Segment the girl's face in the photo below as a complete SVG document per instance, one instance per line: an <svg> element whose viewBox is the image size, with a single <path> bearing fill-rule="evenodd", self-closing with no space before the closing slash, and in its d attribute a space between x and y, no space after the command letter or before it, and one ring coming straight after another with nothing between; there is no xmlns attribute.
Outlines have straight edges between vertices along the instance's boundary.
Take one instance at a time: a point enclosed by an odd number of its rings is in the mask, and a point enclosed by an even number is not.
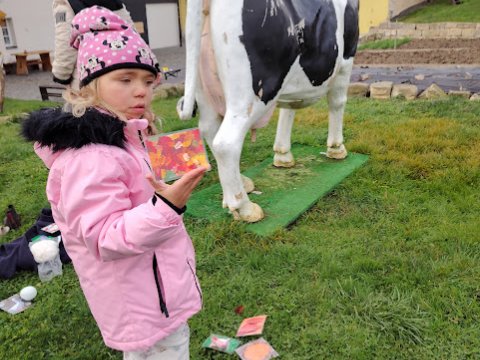
<svg viewBox="0 0 480 360"><path fill-rule="evenodd" d="M120 69L109 72L99 77L98 82L98 95L101 100L118 113L123 114L127 120L141 118L147 108L150 104L152 99L155 80L155 75L149 71L141 69L127 69Z"/></svg>

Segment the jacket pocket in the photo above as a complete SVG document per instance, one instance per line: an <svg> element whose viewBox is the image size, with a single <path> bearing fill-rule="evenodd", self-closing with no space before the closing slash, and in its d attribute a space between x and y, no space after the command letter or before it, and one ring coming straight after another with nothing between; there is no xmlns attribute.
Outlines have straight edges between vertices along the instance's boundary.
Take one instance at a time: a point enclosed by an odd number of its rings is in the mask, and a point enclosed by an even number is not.
<svg viewBox="0 0 480 360"><path fill-rule="evenodd" d="M202 302L202 308L203 306L203 296L199 283L198 278L194 269L194 267L192 264L193 261L191 259L187 258L187 264L190 270L193 277L194 282L197 290L199 294L200 298Z"/></svg>
<svg viewBox="0 0 480 360"><path fill-rule="evenodd" d="M161 312L168 318L169 316L168 310L163 296L162 293L161 278L160 280L158 265L156 255L154 252L153 259L153 269L155 281L159 298L159 303Z"/></svg>

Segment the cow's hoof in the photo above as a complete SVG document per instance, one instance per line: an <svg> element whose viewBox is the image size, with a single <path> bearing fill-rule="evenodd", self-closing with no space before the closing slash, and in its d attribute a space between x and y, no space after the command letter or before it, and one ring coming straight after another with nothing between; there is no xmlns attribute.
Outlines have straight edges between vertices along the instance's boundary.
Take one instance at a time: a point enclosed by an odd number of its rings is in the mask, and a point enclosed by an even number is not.
<svg viewBox="0 0 480 360"><path fill-rule="evenodd" d="M241 177L244 189L246 193L251 193L254 189L254 182L249 178L243 175L241 175Z"/></svg>
<svg viewBox="0 0 480 360"><path fill-rule="evenodd" d="M257 204L252 202L247 202L249 203L244 204L240 209L230 210L235 220L239 220L250 223L258 222L264 218L264 213L261 207Z"/></svg>
<svg viewBox="0 0 480 360"><path fill-rule="evenodd" d="M293 167L295 165L295 161L292 153L290 151L286 153L281 153L275 152L274 157L273 165L276 167L289 168Z"/></svg>
<svg viewBox="0 0 480 360"><path fill-rule="evenodd" d="M348 154L346 149L344 145L343 144L337 147L328 147L326 155L328 158L341 160L346 158Z"/></svg>
<svg viewBox="0 0 480 360"><path fill-rule="evenodd" d="M230 210L230 212L232 215L234 219L234 220L239 221L241 220L240 214L239 214L238 210L234 209L236 210Z"/></svg>

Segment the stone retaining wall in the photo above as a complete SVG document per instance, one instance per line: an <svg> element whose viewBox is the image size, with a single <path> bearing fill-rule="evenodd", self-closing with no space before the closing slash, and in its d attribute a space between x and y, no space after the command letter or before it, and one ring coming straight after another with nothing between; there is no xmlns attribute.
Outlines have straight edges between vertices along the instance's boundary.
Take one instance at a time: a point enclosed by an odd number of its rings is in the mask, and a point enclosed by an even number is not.
<svg viewBox="0 0 480 360"><path fill-rule="evenodd" d="M362 82L356 82L350 83L348 91L348 97L369 97L373 99L386 100L399 97L408 100L413 100L417 98L422 99L443 99L450 96L455 97L460 97L474 101L480 100L480 94L462 90L451 90L447 93L440 87L437 84L433 83L427 88L424 91L420 92L417 86L412 84L395 84L390 81L380 81L369 84Z"/></svg>
<svg viewBox="0 0 480 360"><path fill-rule="evenodd" d="M446 92L439 86L434 83L424 90L420 92L417 86L412 84L396 84L391 81L379 81L368 83L359 81L350 83L348 93L348 97L369 97L373 99L387 99L399 97L403 98L407 100L412 100L417 98L430 99L446 98L448 96L457 96L473 100L480 100L480 94L471 92L467 90L451 90ZM162 84L154 91L154 99L166 99L168 98L182 96L184 92L184 84L180 83L176 84Z"/></svg>
<svg viewBox="0 0 480 360"><path fill-rule="evenodd" d="M370 41L383 39L402 38L407 37L413 39L480 39L480 23L460 23L452 22L419 24L415 24L392 22L385 22L376 27L372 27L366 35L362 37L361 41Z"/></svg>

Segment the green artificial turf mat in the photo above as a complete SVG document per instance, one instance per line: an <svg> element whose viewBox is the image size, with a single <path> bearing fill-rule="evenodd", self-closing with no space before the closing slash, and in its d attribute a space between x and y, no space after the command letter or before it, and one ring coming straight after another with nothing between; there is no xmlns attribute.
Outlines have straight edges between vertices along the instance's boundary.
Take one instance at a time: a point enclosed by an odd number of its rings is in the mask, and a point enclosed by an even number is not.
<svg viewBox="0 0 480 360"><path fill-rule="evenodd" d="M275 168L272 164L274 159L268 158L258 165L242 173L251 178L255 184L255 190L262 194L249 194L250 199L260 205L265 213L265 218L260 222L245 225L248 230L263 236L271 234L276 230L291 224L303 213L311 207L323 196L329 193L344 179L367 161L368 156L360 154L350 153L345 160L332 160L321 154L318 148L301 145L294 145L292 149L295 158L296 164L293 168ZM187 214L199 218L203 218L214 221L232 217L227 210L222 208L222 192L219 182L192 195L188 204Z"/></svg>

